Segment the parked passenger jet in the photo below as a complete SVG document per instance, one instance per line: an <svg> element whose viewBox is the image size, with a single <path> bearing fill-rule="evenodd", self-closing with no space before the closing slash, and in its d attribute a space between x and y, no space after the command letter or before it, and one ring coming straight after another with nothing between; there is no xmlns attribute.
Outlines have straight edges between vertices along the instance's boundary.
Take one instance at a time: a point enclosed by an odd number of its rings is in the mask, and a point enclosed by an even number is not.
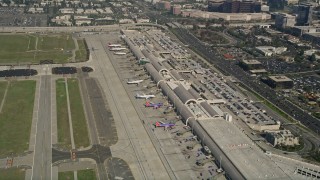
<svg viewBox="0 0 320 180"><path fill-rule="evenodd" d="M148 101L145 103L145 107L153 107L153 109L157 109L161 107L162 105L163 107L163 103L153 103Z"/></svg>
<svg viewBox="0 0 320 180"><path fill-rule="evenodd" d="M133 80L131 81L127 81L127 84L134 84L138 85L140 83L144 81L142 80Z"/></svg>
<svg viewBox="0 0 320 180"><path fill-rule="evenodd" d="M111 44L109 43L108 47L110 48L117 47L121 47L121 44Z"/></svg>
<svg viewBox="0 0 320 180"><path fill-rule="evenodd" d="M122 47L113 47L115 48L110 48L110 51L117 51L126 50L126 48Z"/></svg>
<svg viewBox="0 0 320 180"><path fill-rule="evenodd" d="M124 52L114 52L115 55L126 55L128 53Z"/></svg>
<svg viewBox="0 0 320 180"><path fill-rule="evenodd" d="M171 128L176 125L172 123L164 123L160 121L161 122L157 121L155 124L156 129L158 127L164 127L166 131L168 129L166 128Z"/></svg>
<svg viewBox="0 0 320 180"><path fill-rule="evenodd" d="M155 96L155 95L150 94L152 95L139 94L137 93L135 97L137 98L148 99L156 97Z"/></svg>

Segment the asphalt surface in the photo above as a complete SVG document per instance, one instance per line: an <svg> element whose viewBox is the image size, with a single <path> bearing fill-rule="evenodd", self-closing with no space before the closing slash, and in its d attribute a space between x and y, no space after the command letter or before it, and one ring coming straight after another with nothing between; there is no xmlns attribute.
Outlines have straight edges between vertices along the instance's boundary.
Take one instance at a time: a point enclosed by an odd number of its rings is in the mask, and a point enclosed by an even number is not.
<svg viewBox="0 0 320 180"><path fill-rule="evenodd" d="M88 46L95 49L91 54L92 59L92 64L95 68L95 71L91 74L96 77L103 90L107 100L110 104L110 108L115 119L115 123L117 127L117 132L119 137L119 141L115 145L110 148L113 156L123 159L127 162L135 178L142 179L153 179L157 178L168 179L169 177L148 135L142 125L141 119L139 117L131 102L127 92L125 90L111 62L110 58L114 58L110 55L106 55L106 52L109 53L104 45L111 41L110 38L106 38L106 36L96 35L86 37ZM118 40L118 33L115 35ZM109 37L114 35L112 33Z"/></svg>
<svg viewBox="0 0 320 180"><path fill-rule="evenodd" d="M32 179L38 179L36 180L47 179L51 179L51 174L52 168L51 164L52 160L51 132L51 76L47 75L45 76L41 76L40 83L40 95L39 102L38 119L37 124L35 150L34 155L34 159L32 171Z"/></svg>
<svg viewBox="0 0 320 180"><path fill-rule="evenodd" d="M87 85L86 87L85 79L89 77L89 75L88 73L84 73L78 69L78 77L81 89L81 96L83 100L84 103L83 103L86 116L88 125L88 129L89 131L91 144L97 144L99 143L97 135L95 129L95 119L93 113L92 107L89 99Z"/></svg>
<svg viewBox="0 0 320 180"><path fill-rule="evenodd" d="M107 160L105 163L106 169L107 167L108 177L111 179L115 179L118 177L125 177L126 180L133 180L134 178L132 172L131 172L129 167L125 161L121 159L112 157L108 159Z"/></svg>
<svg viewBox="0 0 320 180"><path fill-rule="evenodd" d="M110 146L116 143L118 138L117 137L117 132L115 127L113 118L112 114L105 101L99 86L96 80L92 78L87 78L89 79L85 79L86 87L90 87L88 90L88 94L92 109L93 114L94 116L96 132L98 136L98 140L100 145L106 146Z"/></svg>
<svg viewBox="0 0 320 180"><path fill-rule="evenodd" d="M111 156L110 148L99 145L93 145L90 149L81 151L75 151L76 156L77 160L79 158L90 158L94 160L99 164L103 163L106 159L110 158ZM56 149L52 149L52 161L53 163L57 163L59 161L71 159L71 152L69 151L61 151Z"/></svg>

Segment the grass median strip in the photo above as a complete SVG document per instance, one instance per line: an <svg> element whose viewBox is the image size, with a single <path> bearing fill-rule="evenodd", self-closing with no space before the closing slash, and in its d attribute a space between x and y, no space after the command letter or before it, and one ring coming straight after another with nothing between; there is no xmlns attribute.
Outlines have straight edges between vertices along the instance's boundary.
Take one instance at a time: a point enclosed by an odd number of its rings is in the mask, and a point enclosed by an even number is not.
<svg viewBox="0 0 320 180"><path fill-rule="evenodd" d="M72 171L68 171L66 172L59 172L58 175L58 180L74 180L74 172Z"/></svg>
<svg viewBox="0 0 320 180"><path fill-rule="evenodd" d="M6 81L0 81L0 106L2 102L3 101L5 92L7 87L8 82Z"/></svg>
<svg viewBox="0 0 320 180"><path fill-rule="evenodd" d="M77 40L79 48L80 49L76 51L76 55L75 60L78 61L86 61L87 59L87 50L85 44L85 40L83 39L81 40Z"/></svg>
<svg viewBox="0 0 320 180"><path fill-rule="evenodd" d="M68 112L67 103L66 92L65 83L64 79L59 79L57 80L56 81L56 100L57 106L56 104L57 110L57 119L58 139L58 143L60 147L70 149L71 147L70 129L68 117Z"/></svg>
<svg viewBox="0 0 320 180"><path fill-rule="evenodd" d="M81 170L77 172L78 174L78 180L90 180L88 179L92 180L96 180L97 179L95 171L92 169L89 169L85 170Z"/></svg>
<svg viewBox="0 0 320 180"><path fill-rule="evenodd" d="M89 141L87 125L83 107L79 86L78 80L73 78L67 80L70 103L71 116L72 120L73 134L76 148L87 147L90 143ZM66 92L64 79L58 79L56 82L57 115L58 129L58 141L59 145L63 148L70 149L71 147L70 127L68 113L68 108Z"/></svg>
<svg viewBox="0 0 320 180"><path fill-rule="evenodd" d="M29 81L15 81L10 83L7 94L6 100L4 105L2 111L0 118L0 155L8 155L12 153L17 154L22 153L28 149L32 119L34 102L35 93L36 81L27 80Z"/></svg>
<svg viewBox="0 0 320 180"><path fill-rule="evenodd" d="M25 170L17 168L11 168L7 169L0 169L0 175L1 173L0 179L7 180L24 180L25 178Z"/></svg>
<svg viewBox="0 0 320 180"><path fill-rule="evenodd" d="M89 146L89 141L87 125L83 107L82 99L80 93L79 84L77 79L71 78L73 79L68 79L68 89L69 93L70 105L72 120L73 129L74 137L76 148L86 147Z"/></svg>

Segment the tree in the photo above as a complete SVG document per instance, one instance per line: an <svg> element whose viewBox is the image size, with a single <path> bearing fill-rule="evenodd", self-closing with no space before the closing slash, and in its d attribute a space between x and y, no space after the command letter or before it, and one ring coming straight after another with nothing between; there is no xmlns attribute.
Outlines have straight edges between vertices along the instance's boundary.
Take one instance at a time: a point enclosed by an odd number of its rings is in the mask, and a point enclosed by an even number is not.
<svg viewBox="0 0 320 180"><path fill-rule="evenodd" d="M316 61L316 56L314 52L309 58L309 61L314 62Z"/></svg>
<svg viewBox="0 0 320 180"><path fill-rule="evenodd" d="M303 57L298 54L297 54L294 59L295 62L299 63L303 61Z"/></svg>
<svg viewBox="0 0 320 180"><path fill-rule="evenodd" d="M304 55L304 50L301 49L298 54L300 56Z"/></svg>
<svg viewBox="0 0 320 180"><path fill-rule="evenodd" d="M3 2L9 6L11 2L10 0L3 0Z"/></svg>

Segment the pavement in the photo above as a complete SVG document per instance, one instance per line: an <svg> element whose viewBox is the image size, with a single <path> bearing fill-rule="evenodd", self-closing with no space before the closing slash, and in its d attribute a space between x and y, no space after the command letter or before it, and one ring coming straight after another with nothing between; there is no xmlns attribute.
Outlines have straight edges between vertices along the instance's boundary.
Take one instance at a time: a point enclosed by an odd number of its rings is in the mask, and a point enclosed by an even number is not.
<svg viewBox="0 0 320 180"><path fill-rule="evenodd" d="M145 130L137 113L134 108L132 103L119 78L109 58L106 54L104 47L108 42L102 42L100 36L91 36L86 38L89 49L92 47L96 50L91 51L92 59L92 65L97 68L90 74L97 79L101 86L107 100L110 105L110 109L113 115L117 130L119 141L113 146L111 146L111 152L113 157L121 158L127 162L131 170L134 177L138 179L169 179L169 176L160 159L148 135Z"/></svg>
<svg viewBox="0 0 320 180"><path fill-rule="evenodd" d="M51 118L51 76L40 76L40 84L39 89L40 87L39 101L38 118L36 128L35 136L36 136L35 140L35 144L33 158L33 165L31 179L52 179L51 168L52 157L51 154L52 149L51 144L51 123L52 125Z"/></svg>
<svg viewBox="0 0 320 180"><path fill-rule="evenodd" d="M89 136L91 144L97 144L99 143L98 138L96 134L95 118L94 117L92 108L88 94L88 89L86 85L85 80L88 76L88 73L84 73L80 71L79 70L81 69L78 69L78 75L79 83L81 95L83 102L84 107L84 111L87 121Z"/></svg>
<svg viewBox="0 0 320 180"><path fill-rule="evenodd" d="M115 127L112 114L107 103L105 103L105 99L96 80L92 78L88 78L86 79L85 80L85 86L91 88L88 92L89 102L91 105L92 112L94 116L95 124L92 129L96 134L97 132L97 139L100 145L106 146L108 147L116 143L118 139L116 127Z"/></svg>

